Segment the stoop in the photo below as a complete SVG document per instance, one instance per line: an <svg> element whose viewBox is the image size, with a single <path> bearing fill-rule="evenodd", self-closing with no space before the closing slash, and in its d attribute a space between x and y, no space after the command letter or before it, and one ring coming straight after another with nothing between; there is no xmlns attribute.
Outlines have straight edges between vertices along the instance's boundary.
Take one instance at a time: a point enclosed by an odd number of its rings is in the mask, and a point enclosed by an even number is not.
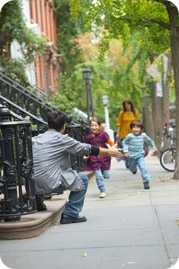
<svg viewBox="0 0 179 269"><path fill-rule="evenodd" d="M21 219L20 221L12 222L6 222L0 223L0 240L24 239L29 238L35 237L39 235L44 232L47 228L53 224L57 223L60 217L64 207L66 200L66 194L58 196L54 196L51 200L45 201L45 203L47 206L47 211L42 212L38 212L31 214L26 215L22 215Z"/></svg>
<svg viewBox="0 0 179 269"><path fill-rule="evenodd" d="M63 211L63 209L67 200L68 195L69 191L65 191L63 195L58 195L51 197L53 198L44 202L47 206L47 211L41 212L37 212L32 214L22 215L20 221L12 222L0 222L0 240L24 239L35 237L39 235L45 231L50 226L58 222ZM87 171L83 172L88 176L89 180L94 176L94 172Z"/></svg>

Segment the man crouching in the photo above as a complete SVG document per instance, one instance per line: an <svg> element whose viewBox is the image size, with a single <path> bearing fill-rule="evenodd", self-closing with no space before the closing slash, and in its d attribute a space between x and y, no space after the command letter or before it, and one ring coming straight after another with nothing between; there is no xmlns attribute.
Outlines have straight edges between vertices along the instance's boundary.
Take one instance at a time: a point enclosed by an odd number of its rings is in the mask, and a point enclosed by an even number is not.
<svg viewBox="0 0 179 269"><path fill-rule="evenodd" d="M62 192L68 189L70 193L68 201L65 206L60 222L62 224L77 223L87 221L85 216L80 216L79 214L83 207L86 192L88 185L88 177L82 173L79 173L71 168L70 155L73 154L82 156L85 155L109 155L113 157L118 157L122 154L115 148L105 148L95 147L88 144L82 143L72 138L66 134L64 134L65 128L65 124L67 121L67 117L63 112L48 112L48 131L33 138L32 146L33 148L33 179L35 183L36 195L44 195L52 193Z"/></svg>

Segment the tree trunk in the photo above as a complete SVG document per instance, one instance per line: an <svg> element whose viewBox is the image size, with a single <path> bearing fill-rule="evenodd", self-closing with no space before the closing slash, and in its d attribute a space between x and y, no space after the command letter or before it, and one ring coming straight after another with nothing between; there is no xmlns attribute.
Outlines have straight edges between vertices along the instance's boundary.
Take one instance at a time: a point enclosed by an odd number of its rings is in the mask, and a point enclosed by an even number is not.
<svg viewBox="0 0 179 269"><path fill-rule="evenodd" d="M155 140L154 132L154 128L152 116L152 110L150 105L149 96L145 95L143 97L143 120L145 132L154 140Z"/></svg>
<svg viewBox="0 0 179 269"><path fill-rule="evenodd" d="M171 44L172 60L174 71L175 84L176 92L176 169L174 174L174 178L177 179L179 179L179 36L178 17L178 11L176 7L168 2L165 2L165 4L167 8L168 13L171 27L170 34L171 32Z"/></svg>
<svg viewBox="0 0 179 269"><path fill-rule="evenodd" d="M169 127L170 121L170 108L169 110L170 103L170 99L169 84L169 80L171 72L171 59L170 55L163 55L162 58L163 69L162 74L162 88L163 92L162 105L162 124L163 128L165 126ZM169 147L170 145L170 143L168 137L164 136L163 139L163 145L162 149L165 149Z"/></svg>
<svg viewBox="0 0 179 269"><path fill-rule="evenodd" d="M162 61L163 59L163 66L162 83L163 92L162 109L163 113L162 114L162 122L164 127L164 124L169 124L170 117L170 113L169 108L170 103L168 83L170 72L171 71L170 64L171 64L170 57L168 55L164 55Z"/></svg>
<svg viewBox="0 0 179 269"><path fill-rule="evenodd" d="M154 80L152 83L152 114L154 129L154 134L155 140L154 138L157 148L160 149L162 133L162 98L157 96L157 84Z"/></svg>

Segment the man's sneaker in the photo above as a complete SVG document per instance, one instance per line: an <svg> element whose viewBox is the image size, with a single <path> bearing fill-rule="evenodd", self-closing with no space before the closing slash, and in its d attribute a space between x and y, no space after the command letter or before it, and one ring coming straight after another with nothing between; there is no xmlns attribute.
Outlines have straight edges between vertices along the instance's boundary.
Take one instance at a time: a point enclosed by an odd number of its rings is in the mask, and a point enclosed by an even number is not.
<svg viewBox="0 0 179 269"><path fill-rule="evenodd" d="M149 182L144 182L144 189L150 189L150 187Z"/></svg>
<svg viewBox="0 0 179 269"><path fill-rule="evenodd" d="M99 195L99 198L105 198L106 197L106 193L105 192L101 192Z"/></svg>
<svg viewBox="0 0 179 269"><path fill-rule="evenodd" d="M47 194L49 195L44 195L44 200L51 200L52 198L52 194Z"/></svg>
<svg viewBox="0 0 179 269"><path fill-rule="evenodd" d="M66 216L62 214L60 222L60 224L68 224L75 223L86 222L87 220L88 219L84 216L75 217L67 216Z"/></svg>
<svg viewBox="0 0 179 269"><path fill-rule="evenodd" d="M44 202L44 197L40 195L36 195L36 199L37 211L47 211L47 207Z"/></svg>

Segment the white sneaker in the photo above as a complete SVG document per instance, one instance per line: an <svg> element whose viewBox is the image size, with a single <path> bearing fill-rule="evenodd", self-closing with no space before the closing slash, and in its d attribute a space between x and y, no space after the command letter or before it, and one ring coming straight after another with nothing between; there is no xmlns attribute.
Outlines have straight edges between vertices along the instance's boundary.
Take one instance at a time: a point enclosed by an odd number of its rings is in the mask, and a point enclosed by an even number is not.
<svg viewBox="0 0 179 269"><path fill-rule="evenodd" d="M101 192L99 196L99 198L105 198L106 197L106 193L105 192Z"/></svg>

